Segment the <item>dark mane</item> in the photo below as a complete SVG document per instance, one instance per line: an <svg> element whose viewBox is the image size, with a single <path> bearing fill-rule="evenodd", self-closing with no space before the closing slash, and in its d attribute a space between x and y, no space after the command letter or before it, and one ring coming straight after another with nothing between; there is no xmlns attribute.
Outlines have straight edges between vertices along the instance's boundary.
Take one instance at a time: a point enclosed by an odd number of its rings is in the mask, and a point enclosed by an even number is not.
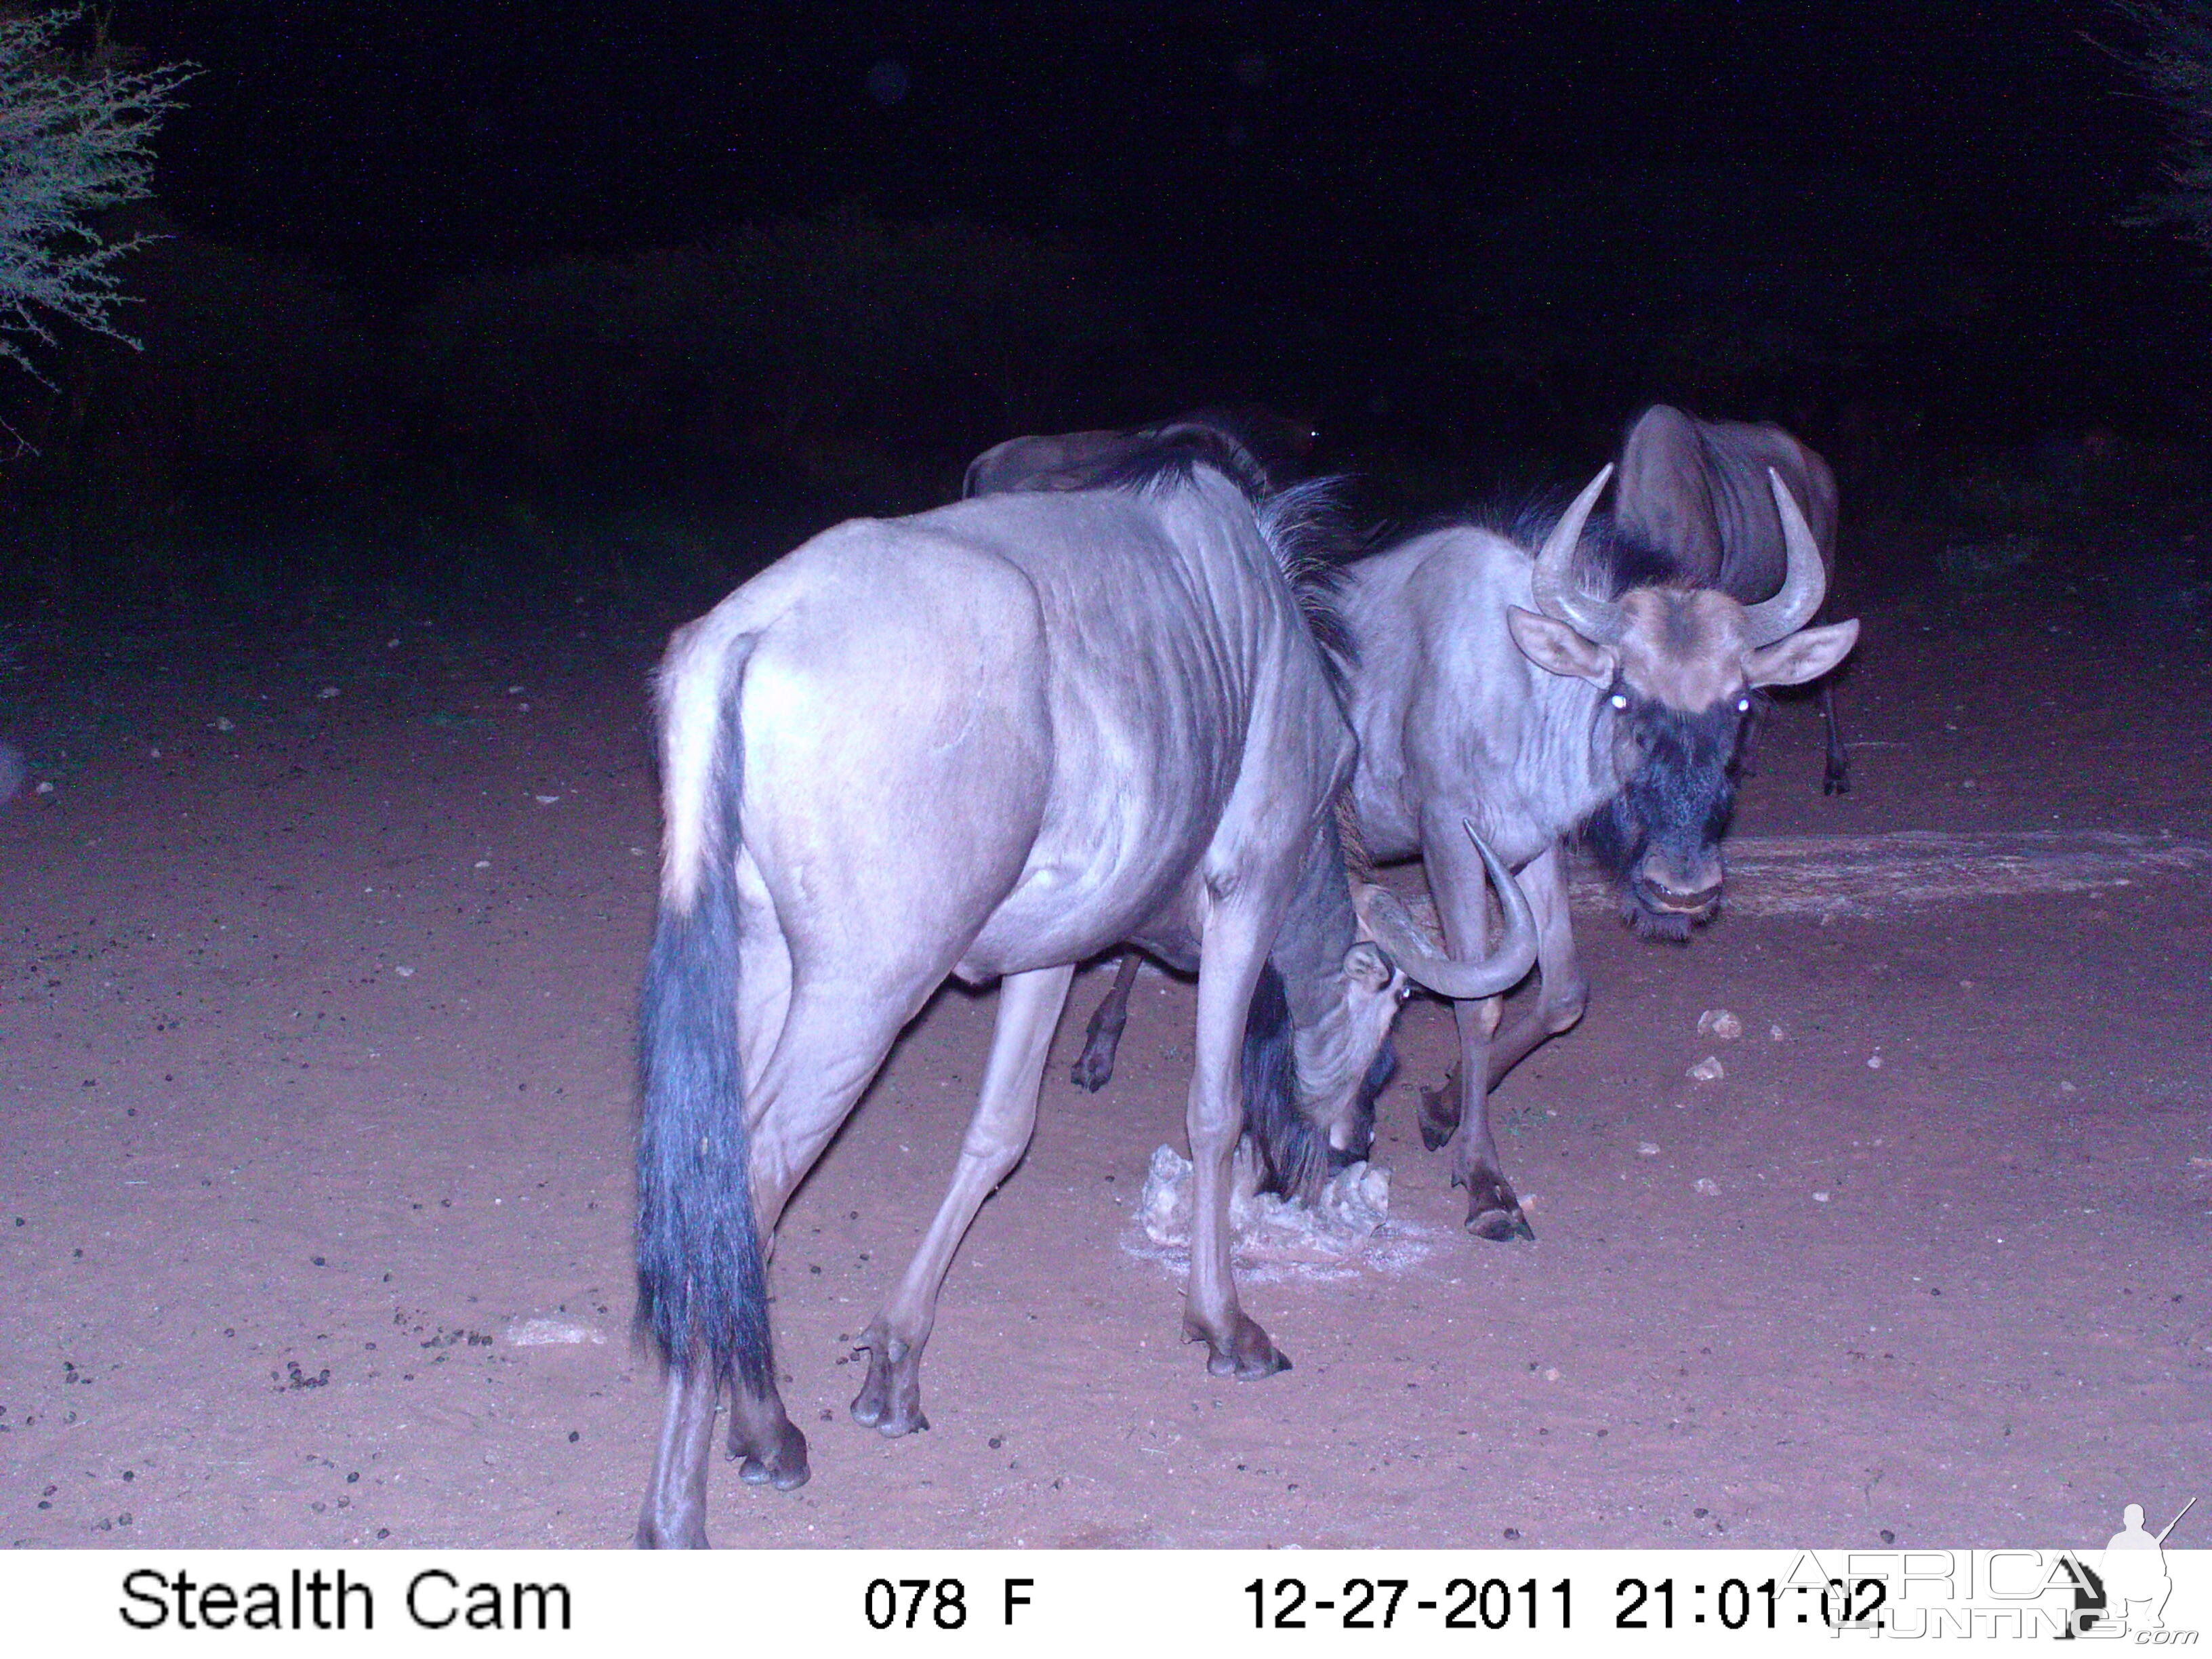
<svg viewBox="0 0 2212 1659"><path fill-rule="evenodd" d="M1233 416L1202 411L1127 434L1120 452L1094 463L1072 465L1061 471L1062 488L1118 489L1156 494L1189 485L1201 465L1218 472L1243 494L1292 591L1340 699L1346 676L1356 661L1356 648L1336 599L1347 547L1355 542L1336 499L1340 480L1327 477L1280 488L1261 461L1232 431Z"/></svg>
<svg viewBox="0 0 2212 1659"><path fill-rule="evenodd" d="M1678 557L1621 526L1609 513L1597 512L1586 523L1577 550L1577 575L1583 591L1610 600L1635 587L1680 586L1683 579ZM1383 526L1347 556L1346 563L1395 547L1420 536L1457 528L1476 528L1501 535L1533 555L1562 516L1565 507L1555 491L1533 491L1521 496L1428 515L1402 530Z"/></svg>
<svg viewBox="0 0 2212 1659"><path fill-rule="evenodd" d="M1357 544L1336 497L1340 480L1322 477L1281 490L1258 506L1258 525L1291 586L1310 633L1322 649L1326 669L1340 702L1346 696L1346 678L1358 662L1357 645L1342 613L1339 595L1348 559L1346 550Z"/></svg>
<svg viewBox="0 0 2212 1659"><path fill-rule="evenodd" d="M1264 407L1255 405L1214 405L1195 409L1151 429L1163 432L1182 427L1206 428L1236 445L1263 473L1273 493L1284 490L1309 476L1307 460L1316 436L1313 430Z"/></svg>
<svg viewBox="0 0 2212 1659"><path fill-rule="evenodd" d="M1206 422L1180 421L1127 434L1130 447L1095 463L1073 465L1063 470L1070 488L1160 491L1188 483L1201 464L1214 469L1236 485L1256 510L1277 493L1265 467L1240 441Z"/></svg>
<svg viewBox="0 0 2212 1659"><path fill-rule="evenodd" d="M1577 568L1585 590L1611 599L1634 587L1683 586L1685 580L1678 556L1622 527L1609 514L1594 514L1584 529L1578 551Z"/></svg>
<svg viewBox="0 0 2212 1659"><path fill-rule="evenodd" d="M1294 1058L1292 1018L1281 972L1270 961L1263 965L1248 1008L1240 1069L1245 1121L1259 1164L1259 1191L1278 1193L1287 1198L1315 1200L1331 1173L1328 1144L1302 1109Z"/></svg>
<svg viewBox="0 0 2212 1659"><path fill-rule="evenodd" d="M1500 495L1465 507L1429 513L1402 526L1380 526L1370 540L1370 550L1380 552L1415 538L1451 529L1471 528L1489 531L1533 550L1565 511L1565 501L1557 490L1534 487L1512 495Z"/></svg>
<svg viewBox="0 0 2212 1659"><path fill-rule="evenodd" d="M1339 1152L1305 1110L1305 1091L1297 1067L1292 1021L1283 972L1271 957L1255 984L1244 1029L1242 1067L1245 1124L1260 1166L1257 1190L1312 1202L1335 1172L1368 1154L1373 1139L1376 1102L1399 1070L1395 1043L1386 1033L1355 1091L1348 1147ZM1365 849L1358 840L1348 782L1334 802L1333 853L1351 881L1358 882L1372 875Z"/></svg>

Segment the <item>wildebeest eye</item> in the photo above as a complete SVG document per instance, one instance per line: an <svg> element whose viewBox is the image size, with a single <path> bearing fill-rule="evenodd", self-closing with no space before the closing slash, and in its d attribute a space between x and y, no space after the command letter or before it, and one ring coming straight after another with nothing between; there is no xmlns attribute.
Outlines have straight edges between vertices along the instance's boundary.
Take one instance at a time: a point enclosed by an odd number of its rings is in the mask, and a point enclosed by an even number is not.
<svg viewBox="0 0 2212 1659"><path fill-rule="evenodd" d="M1751 706L1750 700L1747 696L1738 699L1735 706L1738 713L1748 713Z"/></svg>
<svg viewBox="0 0 2212 1659"><path fill-rule="evenodd" d="M1608 700L1612 707L1617 710L1626 710L1629 706L1629 698L1624 694L1616 692L1611 695Z"/></svg>

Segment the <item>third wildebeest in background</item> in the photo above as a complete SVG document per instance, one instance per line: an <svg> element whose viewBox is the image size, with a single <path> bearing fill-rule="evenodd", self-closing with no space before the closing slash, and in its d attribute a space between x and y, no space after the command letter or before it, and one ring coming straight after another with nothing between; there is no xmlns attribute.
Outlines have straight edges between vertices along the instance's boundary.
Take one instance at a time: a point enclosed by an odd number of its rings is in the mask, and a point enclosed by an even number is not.
<svg viewBox="0 0 2212 1659"><path fill-rule="evenodd" d="M1783 585L1787 559L1784 527L1766 477L1770 470L1778 476L1802 511L1833 592L1838 514L1838 495L1832 471L1820 455L1778 425L1703 421L1667 404L1656 404L1632 422L1623 441L1613 511L1617 529L1654 552L1658 575L1684 586L1714 588L1749 605L1771 598ZM1823 792L1841 794L1850 788L1847 754L1837 724L1832 680L1822 678L1818 694L1826 747Z"/></svg>
<svg viewBox="0 0 2212 1659"><path fill-rule="evenodd" d="M890 1437L923 1428L918 1367L953 1252L982 1203L1028 1146L1047 1052L1078 963L1127 941L1199 976L1195 1060L1186 1115L1196 1186L1184 1328L1217 1373L1263 1377L1288 1363L1241 1304L1231 1264L1227 1203L1254 1009L1271 988L1286 1062L1269 1073L1283 1098L1253 1127L1310 1146L1334 1144L1384 1047L1408 974L1448 995L1491 995L1524 976L1534 953L1532 920L1508 872L1485 850L1512 924L1492 960L1447 960L1381 889L1352 887L1338 818L1354 750L1326 647L1325 594L1298 580L1298 499L1271 496L1228 447L1187 433L1125 457L1091 489L981 497L905 520L853 521L812 538L675 635L657 683L665 823L659 912L641 1012L644 1101L638 1152L640 1320L669 1368L665 1416L637 1534L645 1545L704 1545L706 1482L719 1398L730 1389L729 1448L746 1479L793 1487L808 1478L806 1443L781 1404L771 1352L766 1264L782 1208L911 1019L945 977L1001 986L991 1055L946 1194L906 1273L861 1340L871 1360L852 1415Z"/></svg>

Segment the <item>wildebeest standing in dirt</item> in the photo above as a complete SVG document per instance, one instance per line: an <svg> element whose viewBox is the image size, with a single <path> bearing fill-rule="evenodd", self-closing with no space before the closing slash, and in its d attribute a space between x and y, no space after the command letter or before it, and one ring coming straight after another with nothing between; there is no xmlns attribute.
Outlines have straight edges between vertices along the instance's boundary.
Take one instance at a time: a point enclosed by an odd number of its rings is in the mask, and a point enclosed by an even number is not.
<svg viewBox="0 0 2212 1659"><path fill-rule="evenodd" d="M1027 1146L1048 1048L1077 963L1124 940L1198 973L1198 1029L1187 1120L1197 1183L1185 1326L1216 1373L1261 1377L1287 1363L1237 1301L1226 1231L1230 1159L1242 1127L1240 1051L1256 988L1273 972L1288 1006L1297 1111L1318 1124L1346 1109L1386 1036L1408 971L1457 995L1482 995L1517 981L1534 954L1528 913L1499 866L1514 927L1492 962L1445 962L1380 890L1364 890L1360 912L1382 947L1362 942L1334 814L1354 750L1326 659L1287 572L1296 501L1262 507L1220 469L1235 459L1188 441L1164 446L1123 488L968 501L904 520L850 522L812 539L676 635L657 681L665 827L659 911L641 1012L645 1098L639 1148L639 1316L669 1366L667 1409L637 1533L641 1544L703 1546L706 1476L720 1390L731 1386L730 1448L747 1479L792 1487L807 1478L805 1440L787 1416L775 1383L763 1267L782 1208L906 1025L945 976L1002 985L992 1054L947 1194L902 1282L864 1336L871 1364L852 1413L889 1436L921 1427L918 1364L951 1256L979 1206Z"/></svg>
<svg viewBox="0 0 2212 1659"><path fill-rule="evenodd" d="M1587 996L1567 911L1563 839L1577 830L1618 879L1627 916L1644 935L1680 939L1716 909L1723 878L1719 843L1729 820L1751 692L1763 685L1801 684L1832 669L1856 640L1856 622L1806 629L1825 592L1825 569L1809 529L1778 476L1767 481L1784 535L1786 568L1779 592L1749 606L1713 589L1668 580L1639 540L1607 532L1582 533L1611 467L1547 530L1534 556L1515 535L1474 523L1448 524L1346 564L1336 579L1352 665L1346 688L1361 750L1349 801L1367 854L1380 862L1419 855L1452 952L1479 957L1488 927L1482 875L1456 826L1471 822L1513 867L1538 919L1540 988L1536 1000L1500 1035L1497 1002L1458 1001L1461 1061L1443 1091L1424 1091L1422 1135L1432 1150L1456 1134L1453 1178L1469 1188L1468 1228L1488 1239L1534 1237L1498 1158L1488 1109L1488 1090L1530 1050L1579 1020ZM1097 1014L1075 1079L1094 1088L1106 1080L1126 1013L1127 968Z"/></svg>
<svg viewBox="0 0 2212 1659"><path fill-rule="evenodd" d="M1446 831L1468 820L1513 867L1538 921L1539 994L1501 1034L1498 1002L1459 1001L1459 1097L1430 1097L1422 1128L1431 1147L1454 1133L1454 1179L1469 1188L1468 1228L1488 1238L1530 1236L1518 1199L1500 1166L1487 1105L1490 1087L1533 1048L1579 1019L1588 992L1569 924L1563 840L1576 830L1618 880L1626 915L1644 934L1682 939L1717 908L1724 877L1719 845L1733 806L1736 767L1755 689L1805 683L1833 668L1856 641L1856 622L1806 628L1825 594L1825 569L1809 527L1778 476L1767 480L1784 530L1787 568L1778 592L1749 606L1714 588L1652 578L1641 547L1619 538L1582 534L1612 469L1607 466L1548 530L1534 556L1515 536L1474 524L1447 525L1352 562L1343 573L1339 603L1358 660L1349 697L1361 753L1352 795L1358 830L1376 860L1420 855L1449 951L1479 958L1490 925L1482 878Z"/></svg>
<svg viewBox="0 0 2212 1659"><path fill-rule="evenodd" d="M1614 501L1614 522L1620 532L1658 555L1667 579L1686 586L1714 588L1747 605L1770 599L1783 585L1787 560L1783 523L1767 480L1770 470L1778 476L1802 511L1832 588L1839 501L1832 472L1820 456L1778 425L1701 421L1667 404L1650 407L1632 424L1623 443ZM1826 741L1823 791L1832 795L1849 792L1848 759L1836 717L1832 682L1823 678L1818 693Z"/></svg>

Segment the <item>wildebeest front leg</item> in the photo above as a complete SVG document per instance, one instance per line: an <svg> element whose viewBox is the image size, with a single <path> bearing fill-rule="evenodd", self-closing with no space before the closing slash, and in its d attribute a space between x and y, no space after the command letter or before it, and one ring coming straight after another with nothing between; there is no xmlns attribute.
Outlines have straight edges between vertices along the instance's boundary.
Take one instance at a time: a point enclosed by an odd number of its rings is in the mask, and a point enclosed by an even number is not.
<svg viewBox="0 0 2212 1659"><path fill-rule="evenodd" d="M1538 994L1533 1003L1518 1014L1511 1024L1492 1035L1488 1049L1488 1087L1492 1088L1534 1048L1578 1023L1587 1003L1587 985L1574 944L1567 897L1565 849L1556 844L1521 871L1516 879L1528 900L1537 933Z"/></svg>
<svg viewBox="0 0 2212 1659"><path fill-rule="evenodd" d="M1468 1188L1468 1230L1494 1241L1534 1237L1512 1186L1500 1168L1489 1109L1490 1046L1498 1015L1493 1004L1455 1001L1454 1009L1460 1040L1460 1124L1452 1143L1453 1181ZM1478 961L1487 952L1489 899L1483 869L1462 829L1455 820L1440 823L1425 839L1425 866L1450 955L1462 961Z"/></svg>
<svg viewBox="0 0 2212 1659"><path fill-rule="evenodd" d="M896 1290L860 1340L871 1356L866 1379L851 1409L854 1419L892 1437L929 1427L920 1405L920 1356L933 1326L938 1295L955 1251L985 1199L1019 1160L1033 1132L1043 1068L1075 970L1070 966L1011 975L1003 981L993 1046L975 1112L965 1133L952 1181L928 1231Z"/></svg>
<svg viewBox="0 0 2212 1659"><path fill-rule="evenodd" d="M1462 1120L1462 1063L1455 1059L1440 1086L1420 1085L1418 1121L1425 1149L1434 1153L1451 1142ZM1488 998L1471 1006L1478 1009L1486 1040L1496 1031L1502 1013L1504 997ZM1499 1071L1493 1063L1491 1071L1493 1085ZM1461 1005L1455 1004L1455 1021Z"/></svg>
<svg viewBox="0 0 2212 1659"><path fill-rule="evenodd" d="M1242 908L1218 905L1206 924L1201 951L1194 1069L1186 1117L1194 1179L1189 1275L1183 1328L1186 1339L1208 1344L1210 1372L1252 1379L1291 1368L1262 1328L1241 1310L1234 1279L1228 1217L1232 1158L1242 1131L1241 1051L1247 1011L1274 929L1271 917L1264 927Z"/></svg>
<svg viewBox="0 0 2212 1659"><path fill-rule="evenodd" d="M1077 1085L1095 1093L1111 1079L1119 1042L1126 1025L1127 1006L1139 967L1139 954L1132 949L1121 952L1114 984L1091 1018L1084 1049L1073 1067L1073 1081Z"/></svg>

